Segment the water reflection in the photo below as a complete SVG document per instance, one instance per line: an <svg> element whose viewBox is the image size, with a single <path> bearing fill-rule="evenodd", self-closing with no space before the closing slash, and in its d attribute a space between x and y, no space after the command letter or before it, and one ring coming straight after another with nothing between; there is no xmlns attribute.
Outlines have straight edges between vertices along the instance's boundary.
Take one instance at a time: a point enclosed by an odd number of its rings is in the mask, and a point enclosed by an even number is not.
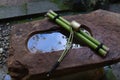
<svg viewBox="0 0 120 80"><path fill-rule="evenodd" d="M31 53L42 52L42 53L56 51L60 50L64 50L66 46L67 41L67 37L62 34L58 32L51 32L53 33L48 33L36 34L31 37L30 38L28 41L28 45L27 43L28 48ZM80 46L81 45L75 44L73 44L73 48L79 48Z"/></svg>

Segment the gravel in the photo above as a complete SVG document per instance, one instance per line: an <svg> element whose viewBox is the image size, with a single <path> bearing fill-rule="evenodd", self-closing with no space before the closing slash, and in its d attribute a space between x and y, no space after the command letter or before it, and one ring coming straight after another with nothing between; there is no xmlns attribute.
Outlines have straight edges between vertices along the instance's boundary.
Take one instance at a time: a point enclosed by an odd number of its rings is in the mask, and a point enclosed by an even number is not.
<svg viewBox="0 0 120 80"><path fill-rule="evenodd" d="M9 34L10 36L11 27L9 23L5 23L7 24L0 24L0 80L6 80L7 76L6 78L6 74L8 76L7 72L8 72L6 64L6 60L8 56L9 40L10 42L9 38L10 38ZM10 80L10 79L9 78L9 80Z"/></svg>

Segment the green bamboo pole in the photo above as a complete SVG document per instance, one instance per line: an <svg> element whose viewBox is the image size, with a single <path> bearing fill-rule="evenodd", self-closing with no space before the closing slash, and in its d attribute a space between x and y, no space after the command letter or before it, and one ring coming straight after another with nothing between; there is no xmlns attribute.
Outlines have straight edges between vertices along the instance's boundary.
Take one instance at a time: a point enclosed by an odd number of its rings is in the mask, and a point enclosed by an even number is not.
<svg viewBox="0 0 120 80"><path fill-rule="evenodd" d="M80 29L80 33L90 40L94 42L95 44L100 45L101 43L99 41L88 35L81 30ZM104 45L102 47L104 50L108 52L109 50L109 48Z"/></svg>
<svg viewBox="0 0 120 80"><path fill-rule="evenodd" d="M97 45L98 45L102 44L97 40L87 34L81 30L80 29L80 33L87 38L93 42ZM65 23L70 26L71 25L70 22L69 22L63 18L61 17L58 18ZM106 51L108 52L109 50L109 48L104 45L101 47ZM55 16L57 16L57 14L51 10L48 12Z"/></svg>
<svg viewBox="0 0 120 80"><path fill-rule="evenodd" d="M94 49L98 48L97 47L97 45L92 42L82 35L80 33L76 32L75 33L75 34L78 38L79 36L79 40L80 39L86 43L87 44L89 44L87 45ZM68 31L70 32L70 28L69 25L65 24L65 23L58 19L56 19L56 22L63 27ZM104 56L108 53L102 49L99 49L98 51L101 56ZM54 19L54 15L53 15L49 13L47 13L47 15L50 19Z"/></svg>

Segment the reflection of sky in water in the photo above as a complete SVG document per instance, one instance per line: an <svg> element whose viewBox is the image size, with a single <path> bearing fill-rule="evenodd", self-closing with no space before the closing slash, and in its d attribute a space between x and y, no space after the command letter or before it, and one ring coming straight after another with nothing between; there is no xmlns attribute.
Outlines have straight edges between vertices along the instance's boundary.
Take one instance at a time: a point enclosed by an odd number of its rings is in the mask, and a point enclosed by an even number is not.
<svg viewBox="0 0 120 80"><path fill-rule="evenodd" d="M31 53L41 52L45 53L43 52L48 52L61 50L65 49L65 46L67 42L67 38L62 34L58 32L55 32L51 33L37 34L33 35L29 40L27 45L29 50ZM74 47L79 47L81 46L77 45L73 44Z"/></svg>

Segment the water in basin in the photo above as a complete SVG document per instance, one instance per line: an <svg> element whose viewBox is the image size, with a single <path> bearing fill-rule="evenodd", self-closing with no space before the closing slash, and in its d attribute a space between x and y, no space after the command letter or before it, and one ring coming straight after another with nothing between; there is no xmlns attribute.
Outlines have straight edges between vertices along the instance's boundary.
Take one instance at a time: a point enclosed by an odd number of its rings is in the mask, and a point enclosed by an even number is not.
<svg viewBox="0 0 120 80"><path fill-rule="evenodd" d="M55 51L64 50L66 46L67 41L67 37L59 32L51 32L49 33L41 33L35 34L29 38L27 45L28 49L31 53L41 52L42 53ZM78 44L73 44L73 48L80 48L80 45Z"/></svg>

